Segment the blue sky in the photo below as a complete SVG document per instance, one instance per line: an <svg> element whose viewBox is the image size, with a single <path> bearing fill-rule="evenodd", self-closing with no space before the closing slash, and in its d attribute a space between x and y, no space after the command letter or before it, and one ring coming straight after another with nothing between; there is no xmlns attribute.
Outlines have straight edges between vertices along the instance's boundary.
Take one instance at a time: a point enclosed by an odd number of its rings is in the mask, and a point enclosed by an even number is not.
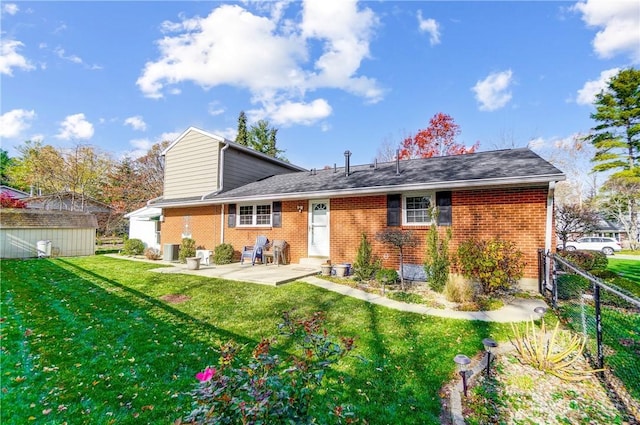
<svg viewBox="0 0 640 425"><path fill-rule="evenodd" d="M17 146L30 139L61 147L90 143L116 156L138 156L159 140L172 139L191 126L234 139L239 111L245 110L251 122L264 118L278 129L278 146L291 162L309 168L343 163L346 149L352 152L351 164L370 163L383 145L395 146L407 135L426 127L431 117L440 111L450 115L461 127L460 142L470 145L479 140L481 150L529 146L548 157L556 146L590 130L593 96L618 69L639 65L640 53L640 3L635 0L590 0L577 2L393 1L312 0L253 2L127 1L1 2L0 133L3 148L15 157Z"/></svg>

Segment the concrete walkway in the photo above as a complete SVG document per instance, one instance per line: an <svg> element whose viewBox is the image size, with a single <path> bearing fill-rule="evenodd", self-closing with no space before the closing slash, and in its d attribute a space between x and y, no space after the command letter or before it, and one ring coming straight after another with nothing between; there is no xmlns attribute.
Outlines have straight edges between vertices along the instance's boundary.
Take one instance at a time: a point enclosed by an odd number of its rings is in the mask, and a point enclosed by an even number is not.
<svg viewBox="0 0 640 425"><path fill-rule="evenodd" d="M434 308L419 304L405 303L344 285L337 284L314 276L310 276L300 279L301 281L335 292L371 303L402 311L453 319L487 321L506 323L526 321L532 318L536 319L540 316L533 311L537 307L549 308L543 299L527 299L517 298L498 310L469 312Z"/></svg>

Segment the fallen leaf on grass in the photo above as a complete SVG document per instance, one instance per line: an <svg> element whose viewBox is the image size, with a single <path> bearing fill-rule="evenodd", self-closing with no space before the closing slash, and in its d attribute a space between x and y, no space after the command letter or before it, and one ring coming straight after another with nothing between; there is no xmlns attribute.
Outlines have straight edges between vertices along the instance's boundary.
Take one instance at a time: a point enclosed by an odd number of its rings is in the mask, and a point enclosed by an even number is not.
<svg viewBox="0 0 640 425"><path fill-rule="evenodd" d="M142 406L141 410L144 411L148 410L150 411L154 409L154 406L152 405L145 405L147 406Z"/></svg>
<svg viewBox="0 0 640 425"><path fill-rule="evenodd" d="M47 415L51 413L52 409L48 408L50 409L45 409L41 412L45 415Z"/></svg>

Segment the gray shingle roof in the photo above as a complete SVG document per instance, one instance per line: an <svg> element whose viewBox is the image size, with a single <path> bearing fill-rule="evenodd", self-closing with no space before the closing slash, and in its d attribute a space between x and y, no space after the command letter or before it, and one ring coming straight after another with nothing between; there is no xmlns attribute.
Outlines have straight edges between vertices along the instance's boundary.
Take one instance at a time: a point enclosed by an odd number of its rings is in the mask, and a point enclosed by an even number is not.
<svg viewBox="0 0 640 425"><path fill-rule="evenodd" d="M375 168L373 164L352 166L350 174L346 177L344 167L318 170L314 173L310 171L276 175L221 193L206 197L207 200L260 199L301 196L348 193L379 193L385 191L418 189L447 189L486 185L511 185L540 183L565 180L564 173L528 149L527 148L483 152L471 154L399 161L400 172L396 174L396 162L379 163Z"/></svg>

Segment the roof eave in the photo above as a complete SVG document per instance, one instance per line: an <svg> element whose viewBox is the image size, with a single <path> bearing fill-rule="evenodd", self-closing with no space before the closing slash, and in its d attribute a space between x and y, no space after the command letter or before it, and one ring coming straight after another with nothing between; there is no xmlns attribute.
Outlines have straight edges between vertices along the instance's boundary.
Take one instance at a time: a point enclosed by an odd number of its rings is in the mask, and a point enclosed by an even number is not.
<svg viewBox="0 0 640 425"><path fill-rule="evenodd" d="M278 200L288 200L318 198L343 197L381 194L385 193L427 190L457 189L474 188L519 187L546 184L567 179L563 174L548 175L527 177L486 179L480 180L442 181L438 182L380 186L376 187L352 188L332 190L284 193L276 193L246 196L230 197L221 196L211 199L172 203L168 201L155 205L163 208L174 207L201 206L254 201L259 200L269 201Z"/></svg>

